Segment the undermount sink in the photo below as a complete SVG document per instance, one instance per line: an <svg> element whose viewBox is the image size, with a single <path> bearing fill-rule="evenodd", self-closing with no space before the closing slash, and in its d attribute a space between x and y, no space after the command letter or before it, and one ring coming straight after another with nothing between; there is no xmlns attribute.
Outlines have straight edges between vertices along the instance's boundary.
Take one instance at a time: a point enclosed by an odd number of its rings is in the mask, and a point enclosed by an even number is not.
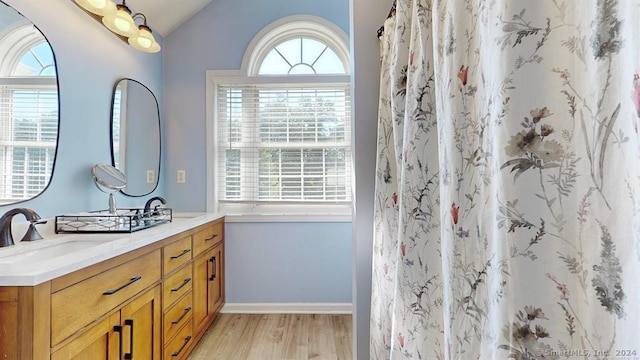
<svg viewBox="0 0 640 360"><path fill-rule="evenodd" d="M55 244L45 247L31 250L16 254L4 256L4 258L0 253L0 264L11 264L26 261L31 261L35 262L49 259L81 250L83 250L101 244L94 241L71 241L57 244Z"/></svg>
<svg viewBox="0 0 640 360"><path fill-rule="evenodd" d="M96 247L110 242L115 239L98 238L92 239L81 239L65 238L59 239L41 240L36 242L24 243L20 243L14 246L0 249L0 267L7 266L27 266L38 263L54 260L61 257L73 255L84 250Z"/></svg>

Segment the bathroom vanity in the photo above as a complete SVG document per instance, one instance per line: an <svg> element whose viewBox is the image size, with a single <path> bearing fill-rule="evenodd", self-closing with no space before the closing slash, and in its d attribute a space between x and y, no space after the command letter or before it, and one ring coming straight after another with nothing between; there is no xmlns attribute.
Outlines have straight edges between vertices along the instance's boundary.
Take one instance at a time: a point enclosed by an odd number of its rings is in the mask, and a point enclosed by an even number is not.
<svg viewBox="0 0 640 360"><path fill-rule="evenodd" d="M224 217L218 214L201 214L193 217L174 216L173 222L130 234L72 234L39 241L42 255L45 250L54 255L54 246L46 247L46 242L74 242L63 253L36 261L38 253L34 251L32 256L16 250L15 261L0 261L0 359L40 360L83 359L155 359L176 360L185 359L215 318L224 304L225 294L224 263Z"/></svg>

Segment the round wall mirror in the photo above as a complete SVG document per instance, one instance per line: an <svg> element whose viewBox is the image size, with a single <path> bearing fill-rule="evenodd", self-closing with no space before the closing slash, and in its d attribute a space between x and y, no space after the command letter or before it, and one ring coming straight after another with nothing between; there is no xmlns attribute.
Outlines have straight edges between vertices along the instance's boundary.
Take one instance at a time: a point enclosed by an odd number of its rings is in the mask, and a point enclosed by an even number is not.
<svg viewBox="0 0 640 360"><path fill-rule="evenodd" d="M0 102L1 106L0 117L0 206L29 200L41 194L49 185L54 168L58 139L59 117L58 113L59 105L57 73L54 53L44 35L28 19L6 4L0 1Z"/></svg>
<svg viewBox="0 0 640 360"><path fill-rule="evenodd" d="M130 79L122 79L115 83L113 94L111 121L112 158L113 166L126 175L128 182L120 191L129 196L146 196L155 190L159 180L161 148L159 111L156 97L146 86L137 81Z"/></svg>
<svg viewBox="0 0 640 360"><path fill-rule="evenodd" d="M127 184L127 178L124 174L114 167L110 165L106 164L97 164L92 168L92 172L94 179L96 183L102 191L109 192L108 190L120 190L124 188ZM103 188L109 189L105 191Z"/></svg>
<svg viewBox="0 0 640 360"><path fill-rule="evenodd" d="M109 194L109 212L116 215L117 211L115 200L113 193L126 187L127 183L127 176L113 166L106 164L97 164L92 169L92 173L94 181L97 187L102 191Z"/></svg>

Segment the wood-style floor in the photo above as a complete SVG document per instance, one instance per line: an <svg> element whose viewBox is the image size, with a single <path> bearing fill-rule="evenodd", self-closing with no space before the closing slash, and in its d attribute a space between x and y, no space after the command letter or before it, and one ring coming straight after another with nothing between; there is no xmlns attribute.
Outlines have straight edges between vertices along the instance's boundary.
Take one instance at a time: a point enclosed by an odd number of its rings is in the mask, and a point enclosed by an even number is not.
<svg viewBox="0 0 640 360"><path fill-rule="evenodd" d="M281 314L219 314L216 320L190 355L188 360L304 360L308 359L321 360L352 360L352 315Z"/></svg>

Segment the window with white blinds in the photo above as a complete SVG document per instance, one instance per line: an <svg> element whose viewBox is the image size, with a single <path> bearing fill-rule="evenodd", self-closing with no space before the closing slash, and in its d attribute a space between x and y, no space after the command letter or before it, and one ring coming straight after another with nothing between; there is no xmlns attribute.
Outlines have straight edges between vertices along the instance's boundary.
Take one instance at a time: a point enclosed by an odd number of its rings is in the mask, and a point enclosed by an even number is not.
<svg viewBox="0 0 640 360"><path fill-rule="evenodd" d="M37 195L47 186L51 176L56 149L58 125L58 100L56 88L42 83L27 85L0 85L0 167L0 175L0 204L33 197Z"/></svg>
<svg viewBox="0 0 640 360"><path fill-rule="evenodd" d="M345 203L351 200L351 130L349 84L310 84L217 85L218 162L219 166L218 191L219 201L223 203Z"/></svg>
<svg viewBox="0 0 640 360"><path fill-rule="evenodd" d="M123 87L119 86L114 90L112 109L112 140L113 144L112 146L114 166L119 169L125 168L125 156L124 152L121 152L122 144L120 144L120 140L125 138L123 132L126 128L125 121L126 123L126 118L121 111L122 107L123 91Z"/></svg>
<svg viewBox="0 0 640 360"><path fill-rule="evenodd" d="M211 211L224 211L231 221L351 221L352 184L351 113L348 37L338 26L324 19L301 15L280 19L262 29L253 39L246 50L240 70L207 70L207 155L208 165L207 209Z"/></svg>
<svg viewBox="0 0 640 360"><path fill-rule="evenodd" d="M49 183L54 167L59 125L57 75L54 54L49 44L39 30L29 23L19 14L7 14L5 31L0 36L0 48L4 49L0 55L0 206L30 199L41 193Z"/></svg>

